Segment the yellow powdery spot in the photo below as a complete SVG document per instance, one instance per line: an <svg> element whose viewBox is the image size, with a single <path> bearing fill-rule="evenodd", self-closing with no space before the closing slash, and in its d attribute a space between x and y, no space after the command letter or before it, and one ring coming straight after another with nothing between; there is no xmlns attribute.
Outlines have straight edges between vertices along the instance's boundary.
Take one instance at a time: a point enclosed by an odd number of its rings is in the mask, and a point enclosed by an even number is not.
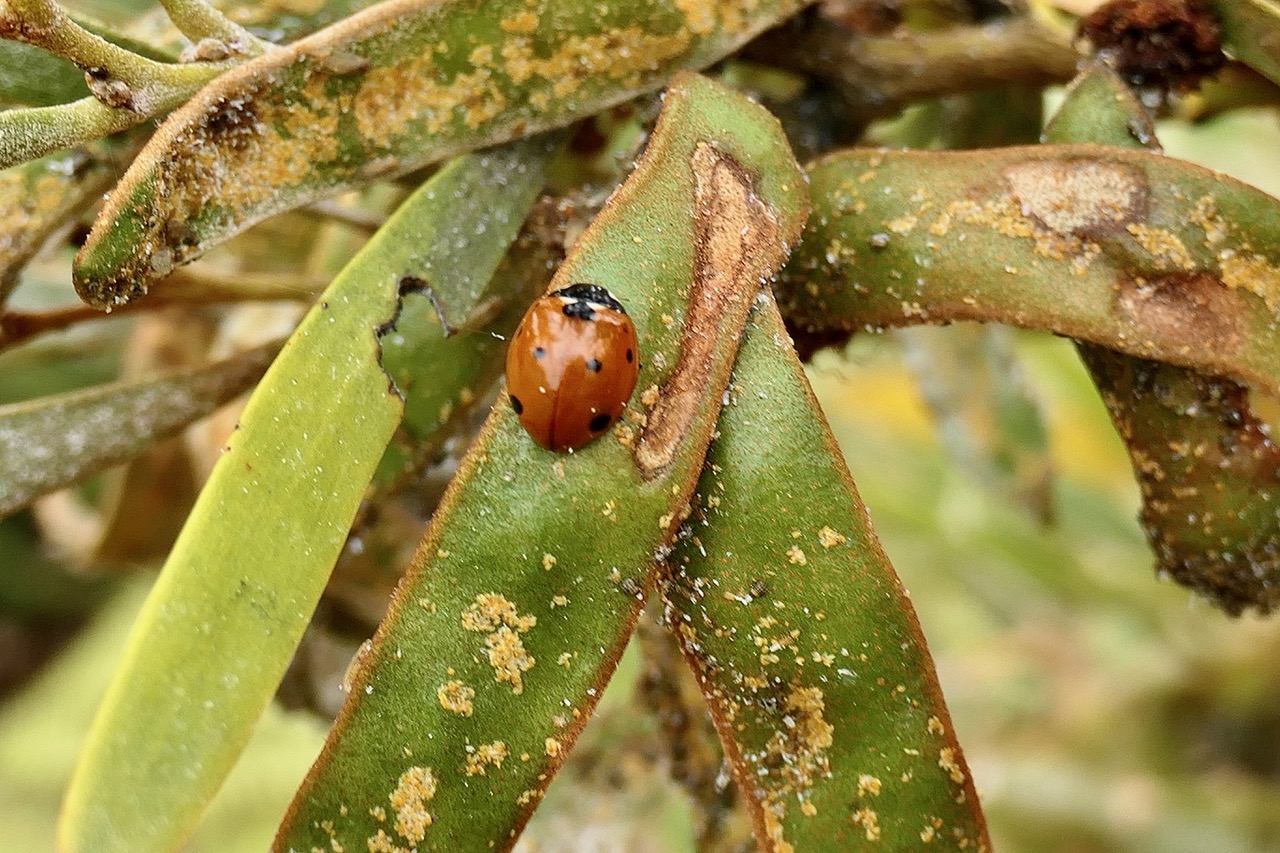
<svg viewBox="0 0 1280 853"><path fill-rule="evenodd" d="M874 776L867 774L861 774L858 778L858 794L860 797L873 796L878 796L882 788L882 783L880 779Z"/></svg>
<svg viewBox="0 0 1280 853"><path fill-rule="evenodd" d="M931 715L927 721L927 729L930 734L940 735L945 732L945 727L940 719L935 715Z"/></svg>
<svg viewBox="0 0 1280 853"><path fill-rule="evenodd" d="M534 615L520 616L515 605L499 593L485 593L476 596L475 602L464 610L462 617L462 627L468 631L479 632L490 632L504 625L521 633L525 633L537 624L537 619Z"/></svg>
<svg viewBox="0 0 1280 853"><path fill-rule="evenodd" d="M541 563L544 570L548 571L557 564L557 558L553 555L549 553L544 553Z"/></svg>
<svg viewBox="0 0 1280 853"><path fill-rule="evenodd" d="M866 807L853 811L852 821L863 828L865 836L868 841L878 841L881 837L881 831L878 821L878 813L874 810Z"/></svg>
<svg viewBox="0 0 1280 853"><path fill-rule="evenodd" d="M367 839L367 846L370 853L408 853L407 849L394 843L384 830L379 829L375 835Z"/></svg>
<svg viewBox="0 0 1280 853"><path fill-rule="evenodd" d="M519 634L504 626L488 636L485 641L489 662L495 673L495 678L498 682L512 684L512 692L517 695L523 693L522 673L531 670L537 661L525 648Z"/></svg>
<svg viewBox="0 0 1280 853"><path fill-rule="evenodd" d="M436 794L438 782L430 768L413 766L400 775L397 786L391 793L389 798L396 815L395 832L410 845L419 845L425 837L426 830L435 821L425 806ZM369 849L375 853L394 853L398 848L390 845L390 839L382 829L376 835L368 839Z"/></svg>
<svg viewBox="0 0 1280 853"><path fill-rule="evenodd" d="M965 782L965 775L963 770L959 763L955 749L950 747L945 747L940 750L938 765L947 772L952 781L958 784Z"/></svg>
<svg viewBox="0 0 1280 853"><path fill-rule="evenodd" d="M556 757L561 753L562 747L560 741L553 737L546 737L544 744L545 754L550 757Z"/></svg>
<svg viewBox="0 0 1280 853"><path fill-rule="evenodd" d="M1130 223L1126 229L1144 250L1150 254L1163 268L1190 270L1195 269L1195 264L1186 247L1178 236L1167 230L1137 223Z"/></svg>
<svg viewBox="0 0 1280 853"><path fill-rule="evenodd" d="M828 549L838 546L847 542L847 537L841 534L829 526L825 526L818 531L818 539L823 548Z"/></svg>
<svg viewBox="0 0 1280 853"><path fill-rule="evenodd" d="M532 39L526 36L511 37L502 46L502 69L514 84L521 84L535 77L540 78L551 85L551 94L556 98L565 98L576 92L584 82L602 77L624 81L624 85L639 84L638 74L656 71L668 60L682 53L690 45L691 35L683 29L669 36L650 35L636 25L625 28L584 36L567 36L545 59L535 52Z"/></svg>
<svg viewBox="0 0 1280 853"><path fill-rule="evenodd" d="M500 740L474 748L470 748L464 771L468 776L485 775L488 766L500 768L503 762L508 756L509 752L505 743Z"/></svg>
<svg viewBox="0 0 1280 853"><path fill-rule="evenodd" d="M434 54L430 50L407 58L398 64L370 69L365 75L352 107L361 136L374 147L391 148L398 139L407 134L412 123L421 123L423 130L433 134L443 132L459 119L470 129L475 129L504 111L508 100L499 88L493 70L480 66L471 72L458 73L448 82L441 79ZM492 62L492 57L473 52L472 56Z"/></svg>
<svg viewBox="0 0 1280 853"><path fill-rule="evenodd" d="M1191 219L1191 223L1201 228L1204 233L1204 241L1207 246L1212 247L1224 242L1229 237L1229 228L1224 220L1218 212L1216 200L1210 196L1205 196L1198 199Z"/></svg>
<svg viewBox="0 0 1280 853"><path fill-rule="evenodd" d="M451 680L440 687L437 692L437 696L442 708L453 713L466 717L470 717L474 710L473 700L476 694L474 689L457 680Z"/></svg>
<svg viewBox="0 0 1280 853"><path fill-rule="evenodd" d="M787 550L788 561L792 564L804 566L807 565L807 557L802 549L798 546L794 545Z"/></svg>
<svg viewBox="0 0 1280 853"><path fill-rule="evenodd" d="M674 5L686 17L686 25L690 32L696 35L702 35L713 31L717 23L716 10L718 3L707 0L674 0Z"/></svg>
<svg viewBox="0 0 1280 853"><path fill-rule="evenodd" d="M908 235L916 228L918 221L916 217L911 215L905 215L886 223L885 227L889 230L900 235Z"/></svg>
<svg viewBox="0 0 1280 853"><path fill-rule="evenodd" d="M825 706L822 688L792 686L785 700L785 724L773 732L761 753L755 760L770 771L760 778L765 789L762 802L766 833L778 851L793 849L791 845L783 840L782 834L789 801L793 796L800 801L802 814L808 814L804 805L810 801L809 792L819 780L830 776L830 766L826 751L833 743L834 727L824 719Z"/></svg>
<svg viewBox="0 0 1280 853"><path fill-rule="evenodd" d="M507 33L525 34L534 33L537 29L539 21L537 14L526 10L503 19L499 23L500 28Z"/></svg>
<svg viewBox="0 0 1280 853"><path fill-rule="evenodd" d="M523 692L522 674L533 668L537 660L524 648L520 635L536 625L536 617L532 615L521 616L513 603L498 593L487 593L476 596L475 602L464 610L461 618L462 628L479 633L488 633L485 644L488 661L493 668L497 682L511 684L516 695Z"/></svg>
<svg viewBox="0 0 1280 853"><path fill-rule="evenodd" d="M1261 298L1273 312L1280 313L1280 268L1269 262L1266 258L1251 252L1247 253L1227 250L1220 253L1219 260L1223 282L1229 287L1243 289Z"/></svg>

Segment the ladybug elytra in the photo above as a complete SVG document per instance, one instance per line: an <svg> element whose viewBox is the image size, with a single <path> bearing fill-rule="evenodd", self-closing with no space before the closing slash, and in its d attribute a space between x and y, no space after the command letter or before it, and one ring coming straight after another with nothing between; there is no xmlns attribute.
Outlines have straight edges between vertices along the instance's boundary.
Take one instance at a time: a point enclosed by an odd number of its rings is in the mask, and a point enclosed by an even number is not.
<svg viewBox="0 0 1280 853"><path fill-rule="evenodd" d="M536 300L517 327L507 352L506 371L509 399L524 428L542 448L564 453L582 447L603 434L619 419L636 385L639 368L638 342L634 324L619 301L600 285L579 283L547 294Z"/></svg>

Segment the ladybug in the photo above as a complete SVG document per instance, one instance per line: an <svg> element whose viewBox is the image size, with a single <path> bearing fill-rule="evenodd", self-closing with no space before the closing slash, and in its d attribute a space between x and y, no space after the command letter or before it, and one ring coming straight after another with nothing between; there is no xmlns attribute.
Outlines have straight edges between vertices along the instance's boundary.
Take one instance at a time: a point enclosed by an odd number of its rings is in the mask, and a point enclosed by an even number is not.
<svg viewBox="0 0 1280 853"><path fill-rule="evenodd" d="M618 420L637 383L639 366L636 328L620 302L603 286L579 283L546 294L533 303L515 331L506 359L506 376L510 403L528 434L544 449L566 453L592 442Z"/></svg>

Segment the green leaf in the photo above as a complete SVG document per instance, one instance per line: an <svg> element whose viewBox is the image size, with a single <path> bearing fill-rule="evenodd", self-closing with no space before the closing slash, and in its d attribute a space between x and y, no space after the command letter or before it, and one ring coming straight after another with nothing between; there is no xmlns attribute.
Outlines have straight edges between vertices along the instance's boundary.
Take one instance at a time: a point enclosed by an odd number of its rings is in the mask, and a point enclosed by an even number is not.
<svg viewBox="0 0 1280 853"><path fill-rule="evenodd" d="M404 173L444 157L565 124L664 85L677 70L706 67L806 4L810 0L772 0L727 6L672 0L603 4L581 0L492 0L486 3L428 0L390 0L314 35L249 62L203 90L165 123L111 196L77 261L75 284L86 300L99 305L119 304L146 292L149 281L264 218L381 177ZM170 222L184 223L178 234Z"/></svg>
<svg viewBox="0 0 1280 853"><path fill-rule="evenodd" d="M551 151L545 139L531 139L487 156L469 155L443 169L408 199L340 274L297 329L251 399L225 452L199 497L132 634L124 662L104 700L70 790L58 832L62 851L170 850L179 847L226 776L280 680L321 593L376 465L404 409L379 361L378 330L394 316L404 276L423 276L429 263L453 250L438 236L467 225L454 219L460 198L478 196L489 201L475 212L491 226L471 243L472 279L462 282L461 294L496 268L541 186ZM450 341L441 341L434 357L449 359ZM437 279L438 289L449 295L456 282ZM445 398L459 389L440 387Z"/></svg>
<svg viewBox="0 0 1280 853"><path fill-rule="evenodd" d="M274 343L207 367L177 372L153 379L125 382L0 407L0 517L12 513L40 495L72 485L105 468L136 455L161 438L171 435L246 390L262 375L279 348Z"/></svg>
<svg viewBox="0 0 1280 853"><path fill-rule="evenodd" d="M1275 82L1280 84L1280 4L1272 0L1211 0L1222 24L1224 48L1231 54Z"/></svg>
<svg viewBox="0 0 1280 853"><path fill-rule="evenodd" d="M524 433L509 406L497 406L441 502L410 570L373 642L352 668L351 694L319 760L281 828L275 850L350 849L485 850L509 847L590 715L629 637L652 578L654 554L671 539L701 466L747 313L761 282L780 265L806 214L806 184L774 119L742 97L699 76L681 75L667 92L662 117L636 170L577 242L552 284L603 283L625 305L639 332L643 369L631 417L598 441L567 456L543 451ZM644 429L634 427L644 406Z"/></svg>
<svg viewBox="0 0 1280 853"><path fill-rule="evenodd" d="M984 821L914 611L876 536L785 332L772 299L762 301L744 337L727 403L698 488L694 513L669 561L663 587L669 619L698 675L754 822L761 850L919 850L934 842L969 850L989 847Z"/></svg>
<svg viewBox="0 0 1280 853"><path fill-rule="evenodd" d="M1280 304L1280 202L1254 188L1211 171L1153 153L1093 145L999 148L974 152L895 152L853 150L822 159L809 168L815 200L813 223L786 272L780 301L790 319L807 332L972 320L993 321L1049 330L1123 351L1231 377L1280 395L1280 350L1275 333Z"/></svg>

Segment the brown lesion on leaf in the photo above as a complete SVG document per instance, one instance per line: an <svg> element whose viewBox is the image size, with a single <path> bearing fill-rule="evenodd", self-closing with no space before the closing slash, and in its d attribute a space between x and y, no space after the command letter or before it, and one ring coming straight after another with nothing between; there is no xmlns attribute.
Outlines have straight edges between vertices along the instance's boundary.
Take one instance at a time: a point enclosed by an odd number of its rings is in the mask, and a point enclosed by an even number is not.
<svg viewBox="0 0 1280 853"><path fill-rule="evenodd" d="M699 142L690 161L694 177L695 256L694 271L678 364L661 388L634 454L643 476L651 477L673 461L678 445L705 404L704 396L714 369L715 354L725 332L742 329L751 303L749 295L758 292L780 239L778 222L772 211L755 195L752 178L741 165L706 142Z"/></svg>
<svg viewBox="0 0 1280 853"><path fill-rule="evenodd" d="M1250 313L1242 295L1225 287L1220 279L1206 272L1169 273L1154 279L1124 275L1117 282L1115 309L1130 330L1127 334L1136 342L1151 341L1154 346L1158 342L1181 341L1198 349L1209 348L1227 357L1241 349L1245 339L1244 319Z"/></svg>
<svg viewBox="0 0 1280 853"><path fill-rule="evenodd" d="M1149 202L1149 194L1145 177L1140 170L1127 164L1094 159L1072 159L1068 160L1032 160L1011 165L1002 172L1010 192L1024 214L1044 229L1059 235L1098 239L1110 235L1146 218Z"/></svg>

